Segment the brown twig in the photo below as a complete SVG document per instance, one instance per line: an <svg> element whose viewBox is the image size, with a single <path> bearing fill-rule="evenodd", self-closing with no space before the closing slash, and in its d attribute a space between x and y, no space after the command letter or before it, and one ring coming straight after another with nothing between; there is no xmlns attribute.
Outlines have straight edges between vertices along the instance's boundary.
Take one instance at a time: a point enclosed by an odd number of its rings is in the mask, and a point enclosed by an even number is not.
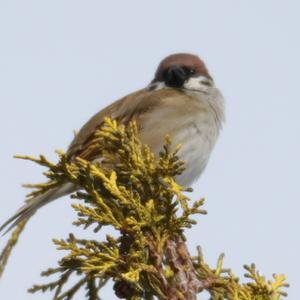
<svg viewBox="0 0 300 300"><path fill-rule="evenodd" d="M165 299L172 300L193 300L197 299L197 294L210 285L214 283L210 282L203 282L197 278L193 262L184 240L181 236L176 236L167 240L163 251L159 251L154 238L149 238L149 247L150 255L154 262L154 266L157 271L157 275L161 286L161 290L164 291ZM167 279L165 270L167 265L174 275Z"/></svg>
<svg viewBox="0 0 300 300"><path fill-rule="evenodd" d="M170 266L174 273L172 285L173 294L177 294L174 300L180 299L193 300L197 299L196 295L202 290L204 289L203 283L197 278L195 269L194 268L191 256L183 239L181 236L177 236L172 239L169 239L166 244L165 255L168 262Z"/></svg>

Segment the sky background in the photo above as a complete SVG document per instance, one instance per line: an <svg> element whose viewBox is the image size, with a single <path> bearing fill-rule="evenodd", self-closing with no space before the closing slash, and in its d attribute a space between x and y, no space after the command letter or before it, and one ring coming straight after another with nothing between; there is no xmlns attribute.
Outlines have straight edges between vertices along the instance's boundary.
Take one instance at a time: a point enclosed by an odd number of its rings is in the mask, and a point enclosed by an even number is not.
<svg viewBox="0 0 300 300"><path fill-rule="evenodd" d="M225 267L231 267L238 276L243 274L242 264L255 262L262 274L285 273L291 285L288 299L297 299L300 293L299 271L300 229L299 205L300 195L299 171L300 167L300 105L299 70L300 36L299 1L260 0L194 1L159 0L145 1L82 1L72 0L32 1L0 0L0 127L1 145L0 149L1 183L0 222L6 220L21 204L27 191L19 187L23 183L43 181L42 169L30 163L13 159L14 154L46 155L55 160L54 149L66 149L72 138L74 129L79 129L89 117L113 101L148 84L160 60L168 54L182 51L198 54L206 61L209 69L226 100L227 121L205 173L194 185L193 199L205 196L208 215L197 218L198 224L187 232L189 249L194 253L197 245L202 245L208 262L213 266L219 254L225 252ZM29 295L25 290L33 284L42 282L39 272L55 265L62 253L57 252L50 239L66 237L69 232L77 232L71 224L76 215L70 207L68 200L64 198L42 209L30 222L11 258L0 284L0 298L17 300L50 299L50 294ZM109 285L102 293L103 299L115 299ZM4 246L7 237L0 239L0 247Z"/></svg>

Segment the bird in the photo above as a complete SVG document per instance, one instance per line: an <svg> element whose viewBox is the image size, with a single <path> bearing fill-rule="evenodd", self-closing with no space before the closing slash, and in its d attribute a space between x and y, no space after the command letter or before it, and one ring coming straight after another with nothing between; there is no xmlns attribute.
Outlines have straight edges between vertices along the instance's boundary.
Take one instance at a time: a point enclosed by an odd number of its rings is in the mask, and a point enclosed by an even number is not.
<svg viewBox="0 0 300 300"><path fill-rule="evenodd" d="M155 155L158 155L164 143L166 134L170 136L174 145L181 144L182 146L178 153L179 158L186 162L186 170L175 178L178 183L185 186L192 184L204 171L217 140L225 119L225 110L224 99L220 91L215 85L214 81L202 59L198 55L187 53L176 53L168 56L159 63L152 81L144 88L134 92L114 102L94 115L78 132L69 146L66 154L68 161L73 161L78 157L93 163L102 159L97 154L87 150L95 135L96 130L103 124L105 117L109 117L125 125L134 120L139 130L139 137L142 143L148 145ZM8 227L7 232L24 220L28 220L38 209L55 200L76 191L76 186L71 183L63 183L63 184L35 197L28 199L22 207L0 227L0 232Z"/></svg>

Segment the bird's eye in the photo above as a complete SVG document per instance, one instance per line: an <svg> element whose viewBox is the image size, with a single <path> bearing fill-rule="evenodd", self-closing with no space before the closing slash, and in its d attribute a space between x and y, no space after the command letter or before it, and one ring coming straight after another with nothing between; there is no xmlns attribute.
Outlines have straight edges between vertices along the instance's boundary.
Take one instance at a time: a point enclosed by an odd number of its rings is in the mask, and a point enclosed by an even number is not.
<svg viewBox="0 0 300 300"><path fill-rule="evenodd" d="M196 69L185 67L183 68L186 74L186 75L190 76L195 74L196 73L195 70Z"/></svg>
<svg viewBox="0 0 300 300"><path fill-rule="evenodd" d="M190 75L196 74L195 73L195 69L189 69L189 71Z"/></svg>

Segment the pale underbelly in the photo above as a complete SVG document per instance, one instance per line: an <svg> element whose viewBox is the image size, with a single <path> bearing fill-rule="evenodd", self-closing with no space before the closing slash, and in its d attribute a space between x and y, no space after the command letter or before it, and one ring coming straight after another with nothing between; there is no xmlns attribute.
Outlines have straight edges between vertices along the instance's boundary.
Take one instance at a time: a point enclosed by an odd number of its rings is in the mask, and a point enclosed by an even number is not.
<svg viewBox="0 0 300 300"><path fill-rule="evenodd" d="M201 175L206 166L215 142L217 133L214 127L209 122L205 122L196 124L195 122L190 122L183 126L172 128L166 123L159 126L152 126L151 130L145 127L141 135L142 142L150 146L150 147L157 156L162 149L165 137L168 133L172 140L172 148L174 149L176 145L181 144L181 148L178 154L181 160L185 161L186 165L186 168L184 172L176 178L177 182L183 185L189 185Z"/></svg>

